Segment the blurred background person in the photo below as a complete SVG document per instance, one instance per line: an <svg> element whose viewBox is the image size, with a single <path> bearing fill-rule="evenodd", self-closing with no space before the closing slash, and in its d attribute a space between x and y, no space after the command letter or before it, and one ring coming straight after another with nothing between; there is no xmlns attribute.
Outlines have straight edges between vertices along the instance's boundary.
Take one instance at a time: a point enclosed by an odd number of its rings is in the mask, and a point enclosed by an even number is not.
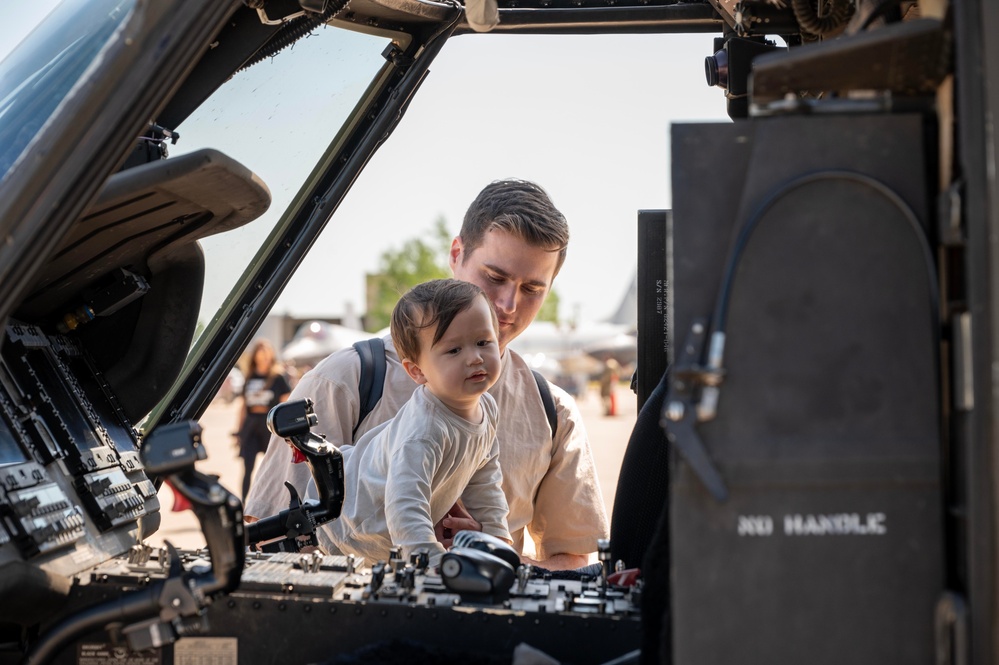
<svg viewBox="0 0 999 665"><path fill-rule="evenodd" d="M613 358L607 358L604 363L604 368L600 375L599 380L600 396L603 404L605 416L614 416L617 412L616 404L615 387L619 380L621 369L620 364Z"/></svg>
<svg viewBox="0 0 999 665"><path fill-rule="evenodd" d="M243 389L243 398L238 428L234 433L237 439L239 454L243 461L244 471L242 486L242 498L245 502L250 486L252 474L258 454L266 452L270 436L266 423L266 417L269 410L280 403L287 400L291 391L289 381L271 343L266 339L259 339L251 347L251 352L244 357L242 372L245 378Z"/></svg>

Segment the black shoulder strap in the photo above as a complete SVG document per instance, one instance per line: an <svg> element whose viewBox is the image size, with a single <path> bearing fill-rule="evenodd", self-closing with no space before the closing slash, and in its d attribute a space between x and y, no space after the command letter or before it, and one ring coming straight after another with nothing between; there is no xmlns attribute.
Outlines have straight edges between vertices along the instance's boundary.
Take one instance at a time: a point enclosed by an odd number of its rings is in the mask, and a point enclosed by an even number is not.
<svg viewBox="0 0 999 665"><path fill-rule="evenodd" d="M551 430L553 441L557 432L557 416L556 409L551 391L548 382L542 374L536 370L532 370L537 384Z"/></svg>
<svg viewBox="0 0 999 665"><path fill-rule="evenodd" d="M352 438L356 437L356 432L360 424L375 407L382 395L386 370L386 361L384 344L381 338L376 337L370 339L359 341L353 344L353 348L357 351L360 359L359 398L359 415L352 431Z"/></svg>

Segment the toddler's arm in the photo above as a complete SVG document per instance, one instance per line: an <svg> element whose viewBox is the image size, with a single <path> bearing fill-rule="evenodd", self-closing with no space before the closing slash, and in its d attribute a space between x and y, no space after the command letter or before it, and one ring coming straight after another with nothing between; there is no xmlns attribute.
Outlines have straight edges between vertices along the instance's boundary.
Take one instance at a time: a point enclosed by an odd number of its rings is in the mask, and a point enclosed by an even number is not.
<svg viewBox="0 0 999 665"><path fill-rule="evenodd" d="M418 548L425 548L430 552L432 565L446 551L436 538L431 513L431 480L435 469L439 466L440 460L436 459L436 450L419 442L408 442L398 448L392 462L392 472L386 480L385 491L385 517L391 543L403 547L403 556L406 560L412 551Z"/></svg>
<svg viewBox="0 0 999 665"><path fill-rule="evenodd" d="M462 496L462 502L471 516L481 524L481 531L505 540L512 545L512 537L509 531L507 520L509 509L505 495L502 489L502 475L499 464L498 446L494 446L493 453L473 475Z"/></svg>

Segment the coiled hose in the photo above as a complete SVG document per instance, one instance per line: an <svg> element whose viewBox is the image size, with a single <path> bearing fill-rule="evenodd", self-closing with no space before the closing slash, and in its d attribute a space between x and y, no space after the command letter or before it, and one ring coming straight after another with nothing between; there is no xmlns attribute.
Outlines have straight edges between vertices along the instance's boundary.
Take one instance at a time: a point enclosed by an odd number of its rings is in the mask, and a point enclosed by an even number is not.
<svg viewBox="0 0 999 665"><path fill-rule="evenodd" d="M265 45L236 71L242 71L262 61L272 57L284 49L312 32L341 11L347 4L348 0L334 0L322 14L307 13L282 25Z"/></svg>
<svg viewBox="0 0 999 665"><path fill-rule="evenodd" d="M855 9L853 0L831 0L829 10L821 17L813 4L814 0L792 0L792 9L799 26L802 31L818 36L825 36L837 30L845 25L853 15Z"/></svg>

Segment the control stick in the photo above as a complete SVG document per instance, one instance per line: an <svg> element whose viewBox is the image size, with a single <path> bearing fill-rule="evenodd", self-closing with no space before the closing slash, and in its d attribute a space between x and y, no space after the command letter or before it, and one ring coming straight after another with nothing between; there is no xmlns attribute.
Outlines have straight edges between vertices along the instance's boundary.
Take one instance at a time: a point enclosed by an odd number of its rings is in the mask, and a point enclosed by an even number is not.
<svg viewBox="0 0 999 665"><path fill-rule="evenodd" d="M517 552L503 540L482 532L468 530L459 532L454 536L452 549L443 555L439 569L444 586L462 597L473 602L499 602L507 598L520 566L520 558Z"/></svg>
<svg viewBox="0 0 999 665"><path fill-rule="evenodd" d="M315 535L316 527L339 517L344 499L344 481L343 458L339 450L327 442L323 436L312 433L310 429L319 422L310 399L283 403L271 409L267 417L267 426L272 433L289 441L295 449L296 459L308 464L319 494L318 501L303 502L294 487L287 483L291 498L288 510L247 525L249 545L265 544L258 548L265 551L299 551L305 547L319 545Z"/></svg>

